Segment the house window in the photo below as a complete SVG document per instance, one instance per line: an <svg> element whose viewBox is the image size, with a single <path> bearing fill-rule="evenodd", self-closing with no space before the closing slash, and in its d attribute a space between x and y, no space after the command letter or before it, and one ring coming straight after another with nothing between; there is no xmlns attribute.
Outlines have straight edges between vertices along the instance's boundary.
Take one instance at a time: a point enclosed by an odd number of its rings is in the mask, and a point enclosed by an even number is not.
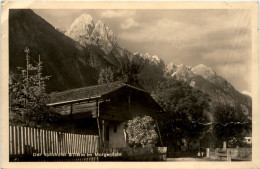
<svg viewBox="0 0 260 169"><path fill-rule="evenodd" d="M114 126L114 133L118 132L117 131L117 126Z"/></svg>

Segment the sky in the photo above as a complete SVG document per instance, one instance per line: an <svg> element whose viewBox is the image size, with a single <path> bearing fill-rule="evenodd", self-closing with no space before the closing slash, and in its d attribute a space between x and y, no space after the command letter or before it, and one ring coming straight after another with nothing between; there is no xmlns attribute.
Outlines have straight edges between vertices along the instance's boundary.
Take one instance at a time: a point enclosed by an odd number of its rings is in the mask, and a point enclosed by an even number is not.
<svg viewBox="0 0 260 169"><path fill-rule="evenodd" d="M168 9L162 10L156 9L120 10L76 9L70 10L58 9L40 9L33 11L54 26L66 30L72 23L75 19L84 13L91 15L96 23L99 20L103 21L116 35L119 46L126 48L131 52L149 53L153 55L157 55L164 60L167 65L171 62L177 65L182 64L193 67L199 64L203 64L214 69L218 75L222 76L227 80L240 92L251 95L251 87L252 82L251 75L251 50L252 46L251 41L251 18L250 11L245 9Z"/></svg>

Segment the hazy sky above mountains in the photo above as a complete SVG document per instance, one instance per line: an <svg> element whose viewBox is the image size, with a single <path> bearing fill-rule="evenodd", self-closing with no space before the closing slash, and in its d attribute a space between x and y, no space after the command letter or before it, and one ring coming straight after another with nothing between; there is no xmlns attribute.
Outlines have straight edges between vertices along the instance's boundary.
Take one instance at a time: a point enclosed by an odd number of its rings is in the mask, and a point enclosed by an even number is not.
<svg viewBox="0 0 260 169"><path fill-rule="evenodd" d="M166 64L172 62L177 65L182 64L189 66L195 66L201 63L213 68L219 75L225 78L237 89L242 92L245 91L251 93L251 30L251 16L248 10L199 10L195 9L179 10L88 10L44 10L33 10L39 15L51 24L56 27L67 29L75 19L84 13L88 13L93 17L94 21L101 20L116 34L119 45L127 49L132 52L148 53L159 56L164 60Z"/></svg>

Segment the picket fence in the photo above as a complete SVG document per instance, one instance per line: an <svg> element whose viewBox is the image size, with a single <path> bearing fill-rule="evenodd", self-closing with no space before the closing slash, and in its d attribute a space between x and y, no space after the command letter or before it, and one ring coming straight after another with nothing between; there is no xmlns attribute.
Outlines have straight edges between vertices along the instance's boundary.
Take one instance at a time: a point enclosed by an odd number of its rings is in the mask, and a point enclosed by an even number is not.
<svg viewBox="0 0 260 169"><path fill-rule="evenodd" d="M14 160L18 160L22 158L26 158L30 160L37 159L54 159L56 160L63 159L64 161L72 159L76 161L84 159L83 161L96 161L99 159L96 157L91 157L91 153L92 154L99 152L99 137L94 135L86 135L69 133L65 133L34 128L28 127L14 126L10 126L9 135L9 147L10 161Z"/></svg>

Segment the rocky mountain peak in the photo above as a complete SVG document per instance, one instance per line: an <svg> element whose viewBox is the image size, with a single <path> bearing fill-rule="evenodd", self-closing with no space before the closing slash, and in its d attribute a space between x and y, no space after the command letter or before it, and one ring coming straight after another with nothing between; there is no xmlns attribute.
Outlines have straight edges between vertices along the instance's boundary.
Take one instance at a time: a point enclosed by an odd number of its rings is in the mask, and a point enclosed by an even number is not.
<svg viewBox="0 0 260 169"><path fill-rule="evenodd" d="M77 18L71 25L67 31L66 30L65 35L80 43L83 46L85 46L90 43L91 34L93 31L95 26L94 23L93 19L90 15L86 14L83 14Z"/></svg>
<svg viewBox="0 0 260 169"><path fill-rule="evenodd" d="M94 45L100 47L106 54L108 53L114 48L118 46L117 43L116 37L112 30L101 21L99 19L95 24L92 17L88 14L84 13L86 14L83 14L77 18L74 21L66 32L65 35L80 43L84 48L88 45Z"/></svg>
<svg viewBox="0 0 260 169"><path fill-rule="evenodd" d="M192 87L196 88L210 95L213 102L218 102L231 105L235 105L237 103L243 108L244 114L247 114L252 111L250 111L251 104L250 102L250 98L241 94L226 80L220 76L217 75L215 71L211 68L203 64L200 64L192 68L183 64L177 65L173 65L175 64L171 63L167 65L166 74L167 76L171 76L177 79L178 80L183 81L187 83Z"/></svg>
<svg viewBox="0 0 260 169"><path fill-rule="evenodd" d="M152 60L155 61L159 62L161 59L156 55L152 55L148 53L144 54L144 57Z"/></svg>
<svg viewBox="0 0 260 169"><path fill-rule="evenodd" d="M95 25L95 28L92 34L92 35L105 37L106 36L108 31L111 30L101 21L99 19Z"/></svg>
<svg viewBox="0 0 260 169"><path fill-rule="evenodd" d="M194 74L199 75L206 79L210 79L212 77L216 76L216 72L211 68L204 65L204 64L200 64L198 65L191 69L191 70Z"/></svg>
<svg viewBox="0 0 260 169"><path fill-rule="evenodd" d="M152 55L148 53L143 54L141 53L135 52L134 55L139 56L146 60L149 60L151 62L149 63L157 64L158 65L161 61L160 57L157 55Z"/></svg>
<svg viewBox="0 0 260 169"><path fill-rule="evenodd" d="M76 19L75 21L80 21L86 24L93 24L94 23L93 20L92 16L86 13L83 14Z"/></svg>
<svg viewBox="0 0 260 169"><path fill-rule="evenodd" d="M183 64L179 65L177 65L174 72L170 75L173 77L176 77L177 80L181 80L186 82L188 80L194 76L194 75L190 68Z"/></svg>
<svg viewBox="0 0 260 169"><path fill-rule="evenodd" d="M173 68L176 68L176 64L175 66L172 62L167 65L167 69L169 70Z"/></svg>
<svg viewBox="0 0 260 169"><path fill-rule="evenodd" d="M191 69L191 71L196 75L198 75L209 81L214 84L220 86L224 91L229 92L231 90L235 90L233 86L226 80L220 76L219 77L213 69L202 64L200 64Z"/></svg>
<svg viewBox="0 0 260 169"><path fill-rule="evenodd" d="M103 23L101 20L100 21L99 19L96 23L95 27L105 27L104 21Z"/></svg>
<svg viewBox="0 0 260 169"><path fill-rule="evenodd" d="M192 67L184 65L185 64L175 65L172 63L171 63L167 65L167 74L173 76L177 73L183 72L180 74L185 74L189 75L193 74L194 75L198 75L204 78L204 79L211 80L216 78L217 76L216 72L211 68L203 64L200 64L192 68ZM184 73L185 71L186 73Z"/></svg>
<svg viewBox="0 0 260 169"><path fill-rule="evenodd" d="M85 26L89 26L89 25L94 27L94 22L92 16L91 16L88 14L85 13L79 16L79 17L75 19L73 23L71 25L69 29L69 30L74 27L77 26L81 25Z"/></svg>
<svg viewBox="0 0 260 169"><path fill-rule="evenodd" d="M95 25L95 28L92 33L92 37L95 39L95 38L109 46L117 47L118 46L117 42L116 37L112 30L101 21L99 19ZM102 43L96 41L97 45L102 45Z"/></svg>

